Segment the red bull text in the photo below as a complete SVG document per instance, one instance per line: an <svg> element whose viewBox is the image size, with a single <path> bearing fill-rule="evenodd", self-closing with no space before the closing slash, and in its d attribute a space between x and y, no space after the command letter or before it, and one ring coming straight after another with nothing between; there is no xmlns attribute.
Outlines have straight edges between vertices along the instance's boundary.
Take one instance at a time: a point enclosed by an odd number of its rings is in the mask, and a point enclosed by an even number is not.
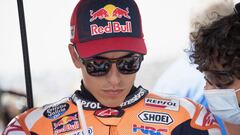
<svg viewBox="0 0 240 135"><path fill-rule="evenodd" d="M106 19L108 22L106 26L100 26L97 24L91 24L90 26L91 34L92 36L104 34L109 33L132 33L132 26L131 21L125 21L125 24L119 24L121 23L117 21L113 21L116 20L118 18L124 18L131 19L131 17L129 15L129 8L123 9L115 6L111 4L109 4L101 8L94 12L93 10L90 10L90 15L91 17L89 21L92 22L98 19L101 20Z"/></svg>
<svg viewBox="0 0 240 135"><path fill-rule="evenodd" d="M131 33L132 31L132 26L130 21L126 21L126 24L124 25L122 25L118 22L108 22L108 25L106 26L99 26L96 24L94 24L90 25L91 33L92 37L94 35L99 35L107 33L120 33L118 32L127 33Z"/></svg>

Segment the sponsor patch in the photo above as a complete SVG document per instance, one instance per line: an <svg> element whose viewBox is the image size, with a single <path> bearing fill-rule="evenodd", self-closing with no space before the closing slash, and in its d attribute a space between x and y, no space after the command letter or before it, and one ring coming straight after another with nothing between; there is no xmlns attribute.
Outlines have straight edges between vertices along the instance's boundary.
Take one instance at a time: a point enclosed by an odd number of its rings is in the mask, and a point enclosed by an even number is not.
<svg viewBox="0 0 240 135"><path fill-rule="evenodd" d="M120 109L107 108L107 109L96 110L94 113L95 116L102 117L120 117L124 114L124 110Z"/></svg>
<svg viewBox="0 0 240 135"><path fill-rule="evenodd" d="M169 110L178 111L179 109L179 101L177 100L171 99L167 100L166 98L166 100L162 100L151 98L145 98L145 105L147 106L160 108Z"/></svg>
<svg viewBox="0 0 240 135"><path fill-rule="evenodd" d="M78 131L66 134L64 135L84 135L83 130L80 130ZM94 128L90 127L88 129L88 135L93 135L94 133L93 134L93 129Z"/></svg>
<svg viewBox="0 0 240 135"><path fill-rule="evenodd" d="M76 130L80 128L80 125L78 119L78 113L72 113L74 114L67 115L63 117L52 122L53 132L54 134L58 134L62 133Z"/></svg>
<svg viewBox="0 0 240 135"><path fill-rule="evenodd" d="M122 25L118 22L108 22L108 25L104 26L99 26L96 24L94 24L90 25L91 30L91 34L92 36L97 35L103 34L106 33L120 33L118 32L127 33L131 33L132 31L132 26L130 21L126 21L126 24L124 25Z"/></svg>
<svg viewBox="0 0 240 135"><path fill-rule="evenodd" d="M92 22L93 22L98 19L99 20L104 20L102 19L109 21L106 26L100 26L96 24L94 24L90 25L91 34L92 36L97 35L99 35L107 33L120 33L118 32L125 33L132 33L132 26L131 21L126 21L125 24L119 24L121 23L113 20L115 20L119 18L122 18L131 19L130 15L129 17L129 8L123 9L111 4L108 4L104 6L104 7L97 10L96 11L90 10L90 15L91 17L89 21Z"/></svg>
<svg viewBox="0 0 240 135"><path fill-rule="evenodd" d="M80 101L84 109L90 109L95 110L96 109L100 109L101 107L99 102L93 102L82 99L80 99Z"/></svg>
<svg viewBox="0 0 240 135"><path fill-rule="evenodd" d="M112 4L108 4L106 5L102 8L101 8L96 11L90 10L90 15L91 17L89 21L92 22L96 20L97 19L103 20L104 19L110 21L112 21L118 18L122 18L123 17L128 19L132 19L131 18L129 15L129 8L123 9Z"/></svg>
<svg viewBox="0 0 240 135"><path fill-rule="evenodd" d="M203 126L208 126L212 125L212 124L217 122L213 114L209 113L211 112L209 111L208 110L204 117L203 124Z"/></svg>
<svg viewBox="0 0 240 135"><path fill-rule="evenodd" d="M134 123L132 132L135 133L139 134L140 133L146 135L160 135L164 134L168 132L168 129L164 128L156 128L154 127L141 125L139 126L135 124Z"/></svg>
<svg viewBox="0 0 240 135"><path fill-rule="evenodd" d="M124 108L131 106L135 104L140 100L143 98L144 98L144 96L148 94L148 91L142 88L140 88L133 94L131 94L135 96L133 96L127 97L125 101L120 105L123 109Z"/></svg>
<svg viewBox="0 0 240 135"><path fill-rule="evenodd" d="M65 103L63 103L53 106L51 106L46 109L43 114L44 116L50 119L54 119L57 118L66 112L69 108L69 104Z"/></svg>
<svg viewBox="0 0 240 135"><path fill-rule="evenodd" d="M146 111L141 112L138 116L139 118L139 119L146 123L162 124L167 125L171 124L173 121L172 117L168 114L166 113L152 112Z"/></svg>
<svg viewBox="0 0 240 135"><path fill-rule="evenodd" d="M201 126L206 127L213 125L217 125L217 122L214 116L209 110L204 107L201 107L201 109L198 116L195 117L197 117L196 120L196 124Z"/></svg>
<svg viewBox="0 0 240 135"><path fill-rule="evenodd" d="M135 105L137 103L142 99L148 94L148 90L144 89L141 87L139 88L132 94L126 97L126 98L123 103L120 104L120 108L124 109L125 108ZM77 100L81 100L80 101L84 110L97 110L107 108L105 107L98 102L95 102L84 99L84 97L79 94L80 97L77 97L75 93L72 97L72 100L76 103Z"/></svg>

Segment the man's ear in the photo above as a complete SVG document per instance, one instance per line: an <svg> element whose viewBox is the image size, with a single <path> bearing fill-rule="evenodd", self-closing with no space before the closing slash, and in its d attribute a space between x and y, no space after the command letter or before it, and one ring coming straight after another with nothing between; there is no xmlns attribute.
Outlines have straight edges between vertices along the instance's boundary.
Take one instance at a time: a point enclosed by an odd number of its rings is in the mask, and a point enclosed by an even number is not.
<svg viewBox="0 0 240 135"><path fill-rule="evenodd" d="M79 59L79 56L76 51L74 46L71 44L69 44L68 47L72 60L75 66L75 67L80 68L81 68L81 63Z"/></svg>

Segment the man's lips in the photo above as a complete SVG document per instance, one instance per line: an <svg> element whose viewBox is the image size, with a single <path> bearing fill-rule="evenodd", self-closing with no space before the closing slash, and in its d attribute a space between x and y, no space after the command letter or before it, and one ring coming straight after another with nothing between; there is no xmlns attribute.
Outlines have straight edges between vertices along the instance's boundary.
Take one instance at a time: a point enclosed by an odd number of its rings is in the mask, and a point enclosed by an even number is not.
<svg viewBox="0 0 240 135"><path fill-rule="evenodd" d="M111 90L113 89L109 89L107 90L103 90L103 93L108 96L116 96L120 95L123 91L123 89L117 89Z"/></svg>

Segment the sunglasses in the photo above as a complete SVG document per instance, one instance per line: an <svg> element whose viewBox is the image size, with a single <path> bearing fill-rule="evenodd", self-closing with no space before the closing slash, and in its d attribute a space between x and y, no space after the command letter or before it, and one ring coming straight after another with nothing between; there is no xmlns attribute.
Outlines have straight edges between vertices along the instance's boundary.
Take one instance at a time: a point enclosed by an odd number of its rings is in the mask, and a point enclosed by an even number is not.
<svg viewBox="0 0 240 135"><path fill-rule="evenodd" d="M225 88L225 87L230 85L234 82L234 78L232 74L232 71L230 70L224 70L226 71L222 70L223 71L215 70L206 70L208 71L204 71L205 76L204 77L207 82L211 85L214 85L220 88Z"/></svg>
<svg viewBox="0 0 240 135"><path fill-rule="evenodd" d="M87 59L80 59L83 64L84 64L89 75L98 77L99 76L103 76L107 74L110 70L113 63L116 63L116 66L119 72L123 74L131 74L136 73L139 69L143 60L143 55L136 55L132 53L125 56L119 58L109 59L102 57L98 56L93 58Z"/></svg>

